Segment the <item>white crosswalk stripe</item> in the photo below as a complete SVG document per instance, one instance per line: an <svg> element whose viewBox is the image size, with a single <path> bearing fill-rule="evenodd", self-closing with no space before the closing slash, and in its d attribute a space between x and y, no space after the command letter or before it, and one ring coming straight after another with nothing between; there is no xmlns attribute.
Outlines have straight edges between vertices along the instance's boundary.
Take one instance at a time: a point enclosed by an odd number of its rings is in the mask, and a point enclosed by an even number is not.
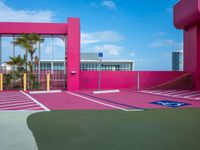
<svg viewBox="0 0 200 150"><path fill-rule="evenodd" d="M200 91L184 90L142 90L139 92L150 94L158 95L162 96L166 96L180 98L194 100L199 100L200 102Z"/></svg>
<svg viewBox="0 0 200 150"><path fill-rule="evenodd" d="M0 111L8 110L10 111L12 110L17 111L34 110L46 110L40 103L35 100L32 99L24 93L19 91L12 91L8 92L0 92Z"/></svg>

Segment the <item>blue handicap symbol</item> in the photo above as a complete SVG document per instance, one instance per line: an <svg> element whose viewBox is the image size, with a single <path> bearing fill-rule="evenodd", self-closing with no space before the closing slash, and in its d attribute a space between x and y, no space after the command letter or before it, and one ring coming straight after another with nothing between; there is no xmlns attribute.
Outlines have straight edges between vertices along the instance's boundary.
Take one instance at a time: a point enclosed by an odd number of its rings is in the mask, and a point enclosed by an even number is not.
<svg viewBox="0 0 200 150"><path fill-rule="evenodd" d="M181 102L179 102L167 100L164 100L160 101L150 102L151 104L162 105L163 106L175 108L185 106L191 105L192 104Z"/></svg>

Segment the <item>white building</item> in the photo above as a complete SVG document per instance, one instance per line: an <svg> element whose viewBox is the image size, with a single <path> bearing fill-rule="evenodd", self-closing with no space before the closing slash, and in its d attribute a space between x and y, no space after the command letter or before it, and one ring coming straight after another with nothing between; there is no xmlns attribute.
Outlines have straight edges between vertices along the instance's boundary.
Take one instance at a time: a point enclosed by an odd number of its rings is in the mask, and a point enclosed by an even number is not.
<svg viewBox="0 0 200 150"><path fill-rule="evenodd" d="M101 60L101 63L98 57L98 53L81 53L80 68L81 70L90 71L96 71L100 69L100 63L101 65L101 70L108 71L133 71L134 69L134 61L132 60ZM64 60L40 60L40 65L38 66L34 65L33 68L35 70L45 71L64 71L65 69L65 65ZM2 63L2 70L6 71L10 71L11 69L12 68L8 65L4 63L3 65Z"/></svg>

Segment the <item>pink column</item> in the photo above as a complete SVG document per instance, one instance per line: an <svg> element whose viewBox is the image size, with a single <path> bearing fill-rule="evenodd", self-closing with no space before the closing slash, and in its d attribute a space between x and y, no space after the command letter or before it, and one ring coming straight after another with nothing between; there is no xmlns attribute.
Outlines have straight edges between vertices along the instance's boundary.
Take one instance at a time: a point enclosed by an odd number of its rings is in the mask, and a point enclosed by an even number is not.
<svg viewBox="0 0 200 150"><path fill-rule="evenodd" d="M68 28L67 41L66 56L67 80L67 90L79 90L79 83L80 65L80 19L78 18L68 18Z"/></svg>
<svg viewBox="0 0 200 150"><path fill-rule="evenodd" d="M193 77L193 81L194 89L200 90L200 26L194 26L184 31L184 70L188 72L191 72Z"/></svg>
<svg viewBox="0 0 200 150"><path fill-rule="evenodd" d="M184 31L184 71L191 72L192 74L194 89L199 90L200 90L200 23L199 25L200 19L200 0L181 0L181 1L177 3L174 7L174 25L179 29L183 29Z"/></svg>

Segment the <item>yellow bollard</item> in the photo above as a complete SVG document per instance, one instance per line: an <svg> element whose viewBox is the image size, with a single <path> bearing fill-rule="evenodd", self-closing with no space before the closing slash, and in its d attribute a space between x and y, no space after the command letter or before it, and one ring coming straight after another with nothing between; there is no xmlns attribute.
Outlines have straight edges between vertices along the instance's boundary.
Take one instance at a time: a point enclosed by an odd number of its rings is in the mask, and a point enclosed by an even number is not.
<svg viewBox="0 0 200 150"><path fill-rule="evenodd" d="M50 89L50 73L47 73L47 91L51 90Z"/></svg>
<svg viewBox="0 0 200 150"><path fill-rule="evenodd" d="M23 78L23 88L24 86L23 90L26 91L27 91L27 75L28 74L24 73Z"/></svg>
<svg viewBox="0 0 200 150"><path fill-rule="evenodd" d="M3 91L3 74L1 72L0 77L0 91Z"/></svg>

